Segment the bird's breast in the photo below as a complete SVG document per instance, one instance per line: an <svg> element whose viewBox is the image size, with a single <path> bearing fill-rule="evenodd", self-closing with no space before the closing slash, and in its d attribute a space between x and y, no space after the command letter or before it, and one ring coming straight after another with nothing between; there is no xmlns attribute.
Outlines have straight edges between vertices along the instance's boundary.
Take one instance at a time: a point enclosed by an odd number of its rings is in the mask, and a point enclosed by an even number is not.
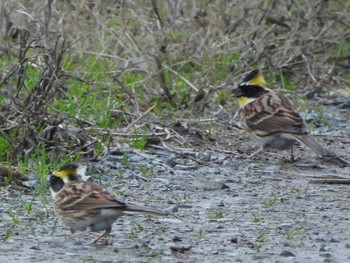
<svg viewBox="0 0 350 263"><path fill-rule="evenodd" d="M283 133L279 133L281 134L277 134L266 136L256 136L264 148L270 148L274 149L285 150L290 149L290 148L296 141L295 136L294 138L291 134Z"/></svg>

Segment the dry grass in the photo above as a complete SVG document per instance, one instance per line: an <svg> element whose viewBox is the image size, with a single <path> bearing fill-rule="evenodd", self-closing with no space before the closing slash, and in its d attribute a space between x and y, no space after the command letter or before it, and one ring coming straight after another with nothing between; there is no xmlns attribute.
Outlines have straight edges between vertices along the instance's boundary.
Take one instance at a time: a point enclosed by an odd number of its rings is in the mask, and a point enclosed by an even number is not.
<svg viewBox="0 0 350 263"><path fill-rule="evenodd" d="M276 80L286 89L295 89L301 94L315 91L322 97L335 87L342 87L349 83L350 2L346 1L273 1L183 1L179 0L157 1L40 1L0 1L0 49L1 65L0 80L1 114L0 133L7 146L3 146L2 161L17 162L23 158L33 156L39 149L48 153L47 159L58 155L56 161L78 154L93 157L99 153L96 149L98 143L108 142L111 134L126 137L145 134L162 133L162 139L173 137L184 143L186 135L200 134L200 141L208 137L215 138L215 131L207 132L213 123L197 124L198 118L210 118L225 104L228 110L233 107L226 88L236 83L253 67L260 67L272 83ZM84 97L91 93L95 99L89 103L92 112L98 103L106 104L107 117L119 121L100 126L97 115L82 109L63 111L61 105L73 100L77 108L82 107ZM81 94L72 92L72 82L87 86L86 92ZM196 122L196 130L192 131L190 127L192 122ZM221 130L222 125L215 125L213 129ZM227 119L222 121L224 126L229 124ZM145 120L152 122L145 126Z"/></svg>

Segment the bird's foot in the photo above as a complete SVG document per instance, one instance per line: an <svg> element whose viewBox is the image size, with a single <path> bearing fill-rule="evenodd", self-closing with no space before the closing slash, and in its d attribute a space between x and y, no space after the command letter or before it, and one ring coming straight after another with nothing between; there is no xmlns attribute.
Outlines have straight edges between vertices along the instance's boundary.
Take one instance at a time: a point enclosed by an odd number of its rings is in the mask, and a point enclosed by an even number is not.
<svg viewBox="0 0 350 263"><path fill-rule="evenodd" d="M108 244L108 240L107 236L110 234L111 230L112 229L108 229L106 230L100 235L95 239L89 243L92 244L101 244L106 245Z"/></svg>
<svg viewBox="0 0 350 263"><path fill-rule="evenodd" d="M299 160L301 159L298 157L294 157L294 156L292 157L283 157L279 160L281 160L281 162L286 163L294 163L298 161Z"/></svg>

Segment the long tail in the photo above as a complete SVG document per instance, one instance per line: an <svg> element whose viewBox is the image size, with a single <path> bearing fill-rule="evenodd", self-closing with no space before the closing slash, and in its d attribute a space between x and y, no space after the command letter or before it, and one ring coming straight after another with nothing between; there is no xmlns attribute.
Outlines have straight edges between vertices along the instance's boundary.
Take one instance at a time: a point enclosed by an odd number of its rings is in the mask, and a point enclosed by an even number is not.
<svg viewBox="0 0 350 263"><path fill-rule="evenodd" d="M316 154L326 158L330 160L330 161L334 161L341 165L346 166L350 166L350 163L343 159L337 156L337 154L329 150L323 146L316 140L310 136L306 135L302 135L297 137L299 141L303 142L306 145L313 150Z"/></svg>
<svg viewBox="0 0 350 263"><path fill-rule="evenodd" d="M128 203L125 212L137 212L141 213L152 214L160 216L165 216L170 214L170 213L156 208L146 207L140 205L132 204Z"/></svg>
<svg viewBox="0 0 350 263"><path fill-rule="evenodd" d="M302 135L304 136L298 136L297 138L306 145L314 151L317 155L324 156L336 156L336 154L323 146L316 140L310 136L306 135Z"/></svg>

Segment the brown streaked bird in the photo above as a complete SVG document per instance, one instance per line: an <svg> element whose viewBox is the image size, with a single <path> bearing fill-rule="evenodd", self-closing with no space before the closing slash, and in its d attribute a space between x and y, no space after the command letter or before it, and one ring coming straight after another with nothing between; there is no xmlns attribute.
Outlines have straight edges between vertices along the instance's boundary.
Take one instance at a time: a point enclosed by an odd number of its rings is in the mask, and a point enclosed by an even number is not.
<svg viewBox="0 0 350 263"><path fill-rule="evenodd" d="M333 152L324 147L316 140L310 136L306 125L299 113L288 98L271 90L266 87L266 82L262 74L259 73L259 70L253 70L244 78L243 82L232 90L233 96L237 98L240 109L239 113L242 125L247 132L251 134L261 143L262 147L250 156L253 156L260 152L264 149L269 148L283 150L291 149L291 158L294 162L293 146L296 141L300 141L309 147L318 155L335 159L335 161L343 165L349 165L348 162L340 158Z"/></svg>
<svg viewBox="0 0 350 263"><path fill-rule="evenodd" d="M125 202L120 198L106 190L101 185L88 181L84 181L77 173L79 166L74 164L68 164L53 172L48 181L48 185L53 199L53 205L55 213L70 229L72 233L89 232L94 232L105 231L91 243L97 243L100 239L109 235L111 231L113 223L121 216L127 213L144 213L158 215L168 215L164 211L154 208L147 207Z"/></svg>

